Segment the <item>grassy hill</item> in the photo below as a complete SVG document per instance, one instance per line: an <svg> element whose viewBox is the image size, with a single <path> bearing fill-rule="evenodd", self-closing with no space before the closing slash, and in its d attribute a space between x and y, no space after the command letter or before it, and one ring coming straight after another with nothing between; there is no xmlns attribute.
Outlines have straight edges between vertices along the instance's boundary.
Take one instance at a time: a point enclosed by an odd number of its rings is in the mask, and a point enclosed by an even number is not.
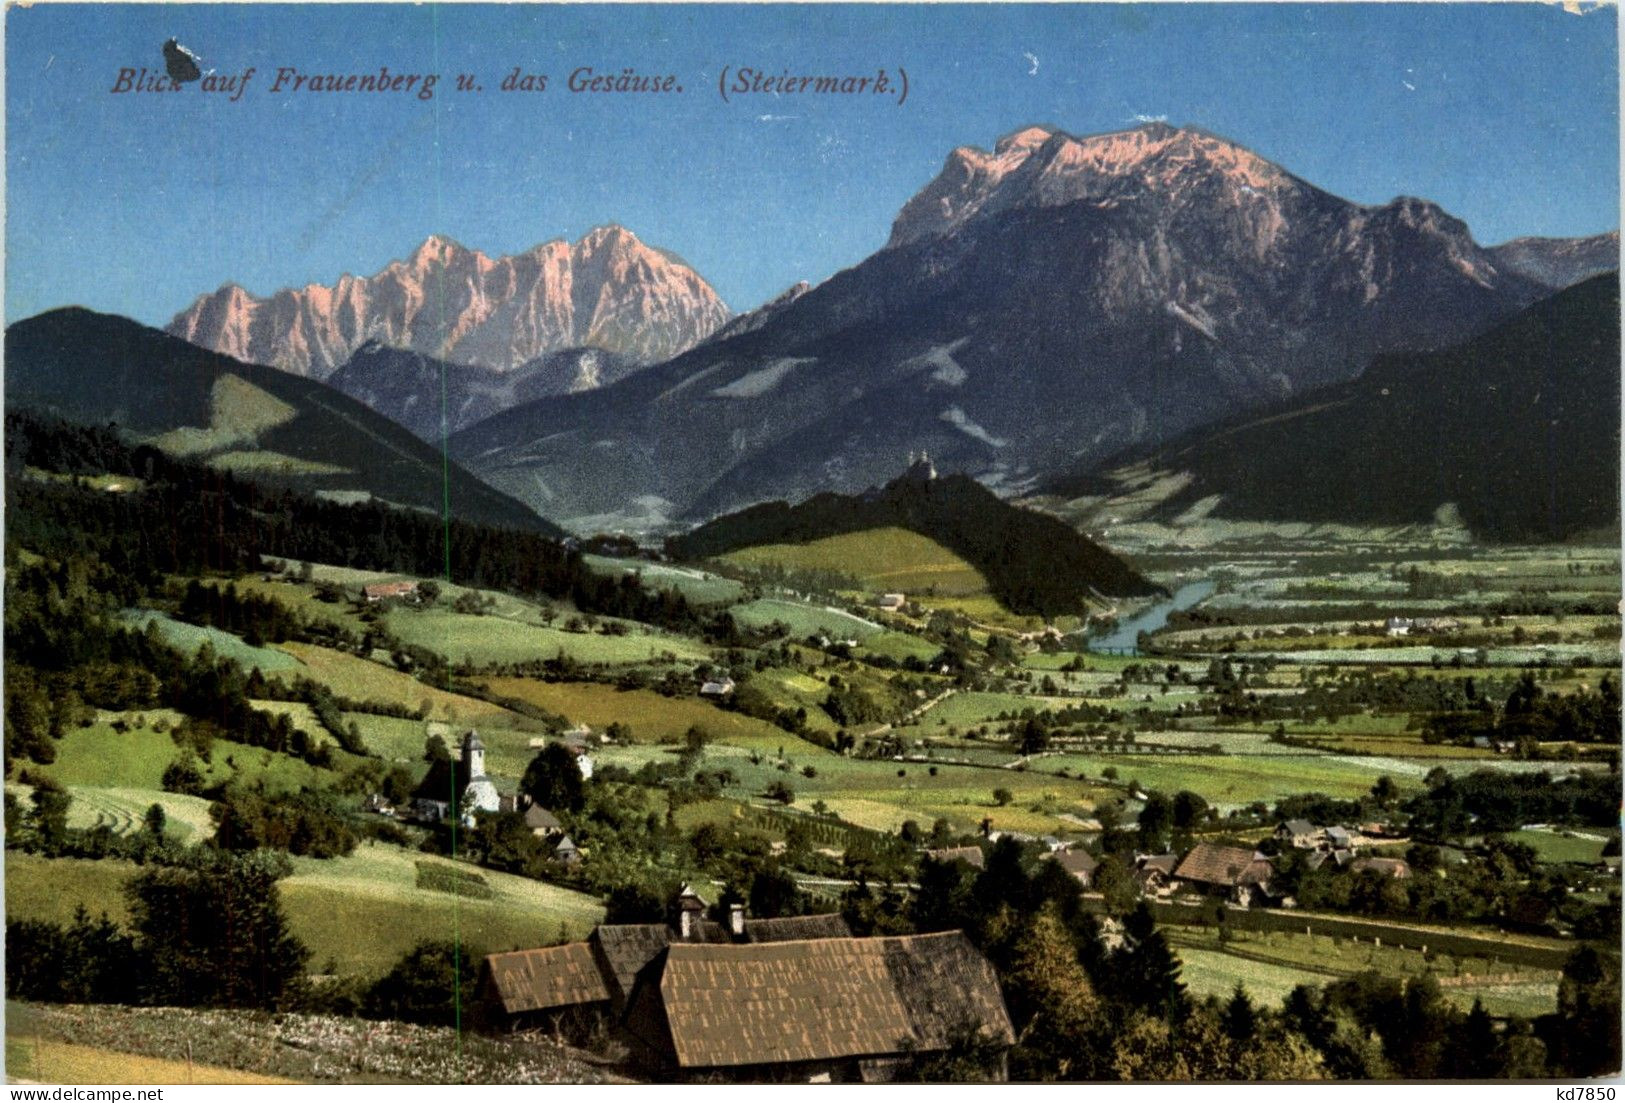
<svg viewBox="0 0 1625 1103"><path fill-rule="evenodd" d="M1444 351L1381 358L1357 381L1304 395L1290 404L1203 431L1154 452L1125 455L1091 476L1061 481L1048 489L1069 498L1098 495L1121 501L1147 496L1157 499L1141 517L1164 520L1202 515L1235 520L1329 522L1360 525L1428 523L1448 504L1475 535L1494 540L1558 539L1618 525L1620 338L1618 275L1609 273L1558 293L1483 336Z"/></svg>
<svg viewBox="0 0 1625 1103"><path fill-rule="evenodd" d="M559 534L558 530L516 500L490 488L405 429L326 384L211 352L124 318L74 307L51 311L10 326L5 337L6 407L51 413L82 424L116 425L177 455L203 459L242 476L348 500L371 497L439 514L445 508L464 519Z"/></svg>
<svg viewBox="0 0 1625 1103"><path fill-rule="evenodd" d="M895 526L824 538L805 544L771 544L741 549L721 557L727 561L749 566L773 564L792 569L831 571L853 576L867 589L878 591L929 592L944 595L973 595L987 592L987 582L979 570L928 537Z"/></svg>
<svg viewBox="0 0 1625 1103"><path fill-rule="evenodd" d="M698 560L767 545L810 545L835 537L898 530L909 532L937 545L984 578L990 593L1012 612L1050 617L1076 613L1101 596L1148 595L1160 589L1119 558L1054 518L1008 504L967 476L938 477L926 467L919 465L881 489L854 496L824 493L793 507L783 502L767 503L719 518L667 543L675 558ZM877 537L845 546L865 556L856 573L883 568L890 550ZM835 548L818 548L803 554L835 562ZM940 554L932 553L922 563L947 566ZM905 571L922 565L921 561L905 561ZM961 571L951 576L968 583L969 575ZM898 550L919 554L922 544Z"/></svg>

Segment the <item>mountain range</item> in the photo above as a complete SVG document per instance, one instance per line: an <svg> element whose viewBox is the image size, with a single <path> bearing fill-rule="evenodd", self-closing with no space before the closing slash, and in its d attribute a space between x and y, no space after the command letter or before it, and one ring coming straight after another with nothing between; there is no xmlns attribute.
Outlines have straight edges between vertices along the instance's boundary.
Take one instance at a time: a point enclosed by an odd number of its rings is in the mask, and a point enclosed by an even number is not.
<svg viewBox="0 0 1625 1103"><path fill-rule="evenodd" d="M1197 519L1328 522L1362 525L1427 524L1450 508L1476 536L1500 540L1550 540L1617 528L1620 469L1620 276L1614 271L1554 294L1486 333L1443 351L1382 356L1359 379L1198 431L1170 444L1127 454L1097 473L1059 480L1045 489L1066 499L1094 498L1096 516L1179 525ZM1066 512L1077 516L1092 503L1075 501Z"/></svg>
<svg viewBox="0 0 1625 1103"><path fill-rule="evenodd" d="M283 290L262 299L232 283L199 298L165 327L172 335L240 360L268 365L325 380L369 341L473 367L509 371L561 349L591 345L637 363L649 363L673 357L711 335L731 318L730 311L707 282L677 256L646 245L627 229L612 225L593 230L576 243L553 240L516 255L491 258L438 234L427 239L404 261L395 261L370 277L343 276L333 284Z"/></svg>
<svg viewBox="0 0 1625 1103"><path fill-rule="evenodd" d="M1168 441L1199 426L1354 378L1377 356L1442 348L1482 332L1544 296L1576 248L1522 244L1502 254L1478 246L1464 224L1426 200L1407 197L1369 207L1334 197L1232 142L1204 132L1158 123L1089 138L1033 126L1004 137L991 150L955 149L937 178L901 209L883 250L676 357L606 387L524 403L454 434L451 453L487 481L564 523L655 525L674 519L699 520L771 498L799 500L824 490L853 492L883 481L908 451L930 451L942 466L1012 493L1136 446Z"/></svg>

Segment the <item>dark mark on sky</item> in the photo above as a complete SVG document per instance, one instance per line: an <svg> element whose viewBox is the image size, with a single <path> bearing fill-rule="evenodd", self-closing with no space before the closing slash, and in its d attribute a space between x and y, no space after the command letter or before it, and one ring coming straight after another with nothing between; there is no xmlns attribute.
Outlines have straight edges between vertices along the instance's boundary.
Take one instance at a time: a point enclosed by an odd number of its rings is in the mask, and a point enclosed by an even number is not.
<svg viewBox="0 0 1625 1103"><path fill-rule="evenodd" d="M176 39L172 38L165 42L162 49L169 78L176 83L185 83L198 80L202 75L196 54L178 43Z"/></svg>

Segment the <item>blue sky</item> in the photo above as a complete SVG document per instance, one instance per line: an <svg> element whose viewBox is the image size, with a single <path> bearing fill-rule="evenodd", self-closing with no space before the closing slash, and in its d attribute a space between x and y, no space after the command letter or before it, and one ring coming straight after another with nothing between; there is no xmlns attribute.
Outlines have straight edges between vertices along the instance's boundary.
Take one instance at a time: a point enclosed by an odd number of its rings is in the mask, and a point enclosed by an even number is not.
<svg viewBox="0 0 1625 1103"><path fill-rule="evenodd" d="M933 177L955 145L991 146L998 136L1037 121L1082 134L1121 129L1148 115L1203 128L1240 142L1319 186L1360 203L1423 195L1465 220L1483 244L1526 234L1583 235L1619 226L1618 29L1612 8L1572 16L1549 4L1442 4L540 6L46 5L6 10L7 149L6 320L72 302L162 325L200 293L232 280L257 293L375 271L437 231L496 256L613 221L690 261L737 311L754 306L800 278L819 281L881 247L898 208ZM907 69L911 88L904 105L884 98L717 96L722 66L818 73ZM244 96L109 93L121 67L162 67L160 44L173 35L223 77L257 68ZM435 96L270 94L277 66L313 73L374 71L385 64L394 72L440 72ZM685 93L666 97L569 94L564 79L578 66L676 75ZM550 77L545 94L499 94L495 86L515 66ZM475 73L486 91L460 94L449 87L455 72Z"/></svg>

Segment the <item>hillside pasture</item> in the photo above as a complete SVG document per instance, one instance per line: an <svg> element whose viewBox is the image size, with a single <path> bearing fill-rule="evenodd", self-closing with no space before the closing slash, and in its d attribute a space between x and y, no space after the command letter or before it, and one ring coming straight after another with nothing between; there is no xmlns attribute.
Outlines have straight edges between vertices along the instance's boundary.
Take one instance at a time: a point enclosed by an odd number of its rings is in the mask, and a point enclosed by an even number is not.
<svg viewBox="0 0 1625 1103"><path fill-rule="evenodd" d="M287 1085L298 1081L182 1060L151 1057L23 1035L8 1028L5 1051L7 1076L10 1081L71 1085Z"/></svg>
<svg viewBox="0 0 1625 1103"><path fill-rule="evenodd" d="M575 632L491 616L464 614L442 610L397 608L386 615L388 629L404 641L438 653L450 662L480 665L544 661L562 655L580 663L632 664L655 663L668 658L681 662L707 662L710 652L691 640L636 626L625 635L606 635L599 632Z"/></svg>
<svg viewBox="0 0 1625 1103"><path fill-rule="evenodd" d="M790 638L799 640L822 635L838 640L853 639L862 642L884 630L879 624L834 607L814 605L782 598L762 598L733 608L729 611L737 623L746 628L765 629L776 623L784 625Z"/></svg>
<svg viewBox="0 0 1625 1103"><path fill-rule="evenodd" d="M1240 982L1256 1000L1275 1007L1298 984L1321 985L1371 969L1388 976L1411 977L1430 972L1440 979L1443 995L1465 1011L1479 998L1492 1015L1538 1016L1555 1010L1558 975L1554 971L1487 959L1439 954L1425 955L1419 951L1337 937L1286 932L1234 931L1228 942L1220 942L1214 929L1181 926L1164 928L1184 966L1182 976L1194 995L1227 997Z"/></svg>
<svg viewBox="0 0 1625 1103"><path fill-rule="evenodd" d="M809 744L766 722L722 709L696 697L666 697L651 690L623 690L599 683L552 683L523 678L484 678L479 683L497 695L518 699L559 714L576 723L586 723L598 734L616 721L631 727L631 739L639 743L679 743L691 726L706 730L715 742L750 748L775 748L781 745L801 745L804 754L826 756L831 752Z"/></svg>
<svg viewBox="0 0 1625 1103"><path fill-rule="evenodd" d="M155 711L142 714L103 713L91 727L72 729L56 744L57 758L52 764L33 768L67 787L77 788L161 791L163 772L181 753L170 734L153 731L150 726L134 726L135 716L154 717ZM285 754L216 739L209 762L196 763L207 785L234 779L245 784L262 784L270 791L286 791L332 783L334 771L323 770ZM335 766L342 770L355 761L350 755L334 751ZM122 720L128 729L120 732L112 726Z"/></svg>
<svg viewBox="0 0 1625 1103"><path fill-rule="evenodd" d="M158 804L165 812L165 837L187 844L212 837L215 825L209 814L210 801L200 797L148 789L76 787L68 788L72 799L68 819L68 827L87 829L106 827L118 836L145 832L145 816L152 805Z"/></svg>
<svg viewBox="0 0 1625 1103"><path fill-rule="evenodd" d="M602 906L591 897L542 882L489 870L478 870L491 893L489 900L458 896L418 886L418 864L423 855L384 844L365 842L349 857L327 860L296 858L294 875L278 884L294 933L312 949L311 968L323 972L332 963L340 973L380 975L422 939L458 940L470 956L547 945L585 936L603 916Z"/></svg>
<svg viewBox="0 0 1625 1103"><path fill-rule="evenodd" d="M1391 760L1309 755L1284 755L1267 761L1256 755L1183 755L1068 753L1035 759L1030 769L1047 772L1065 768L1074 776L1100 777L1104 768L1114 767L1120 781L1138 780L1145 789L1171 793L1186 789L1203 795L1211 804L1228 810L1259 801L1272 804L1290 795L1317 792L1347 800L1367 794L1379 775L1392 772L1401 788L1420 788L1420 773L1415 777L1393 770Z"/></svg>
<svg viewBox="0 0 1625 1103"><path fill-rule="evenodd" d="M166 643L187 654L194 654L207 642L218 656L233 659L245 668L256 668L266 674L297 671L300 664L296 658L278 649L250 646L239 637L217 629L192 625L155 611L139 610L125 610L120 616L129 626L138 630L145 630L149 624L155 625L160 636Z"/></svg>
<svg viewBox="0 0 1625 1103"><path fill-rule="evenodd" d="M896 526L828 537L803 544L771 544L737 550L721 557L726 561L749 567L773 565L793 570L827 571L856 577L865 588L878 592L902 592L911 596L933 593L944 597L986 594L987 580L975 567L928 537Z"/></svg>
<svg viewBox="0 0 1625 1103"><path fill-rule="evenodd" d="M699 605L726 605L739 601L747 590L743 583L694 568L636 560L628 560L587 554L582 561L596 573L614 577L630 574L638 577L643 588L652 591L674 591L691 603Z"/></svg>
<svg viewBox="0 0 1625 1103"><path fill-rule="evenodd" d="M428 718L458 724L493 724L523 728L530 722L508 710L481 700L429 687L403 672L346 653L310 644L288 643L281 646L304 664L303 674L326 686L337 695L359 701L375 701L402 705L408 708L427 707Z"/></svg>

